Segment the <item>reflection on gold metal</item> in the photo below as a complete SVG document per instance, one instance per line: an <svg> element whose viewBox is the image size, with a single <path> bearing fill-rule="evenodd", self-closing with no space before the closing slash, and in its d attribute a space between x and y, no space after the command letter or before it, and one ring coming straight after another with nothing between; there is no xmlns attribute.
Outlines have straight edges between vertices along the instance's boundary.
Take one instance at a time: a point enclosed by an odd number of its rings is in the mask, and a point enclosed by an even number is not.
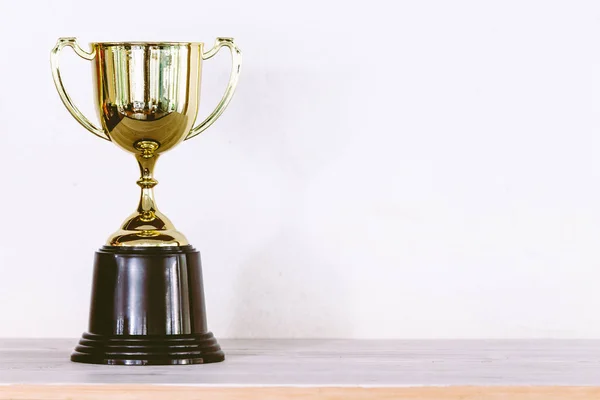
<svg viewBox="0 0 600 400"><path fill-rule="evenodd" d="M153 140L140 140L134 143L134 148L139 151L143 158L149 158L153 157L156 151L160 146L160 144Z"/></svg>
<svg viewBox="0 0 600 400"><path fill-rule="evenodd" d="M75 38L60 38L51 53L51 64L54 81L60 96L67 109L78 122L95 135L112 142L135 156L139 164L141 176L137 183L141 188L141 194L137 210L122 224L120 229L108 238L107 244L114 246L176 246L188 244L187 239L175 229L170 220L156 208L153 190L157 183L153 176L154 166L159 156L185 140L194 137L212 125L229 104L237 84L241 66L241 53L231 38L218 38L211 49L204 53L203 43L131 42L92 43L92 52L82 50ZM97 107L102 129L95 127L76 107L63 86L59 65L60 51L66 46L72 47L77 54L87 60L93 61ZM212 57L223 47L227 47L232 53L232 68L228 85L224 94L214 111L203 121L194 127L199 105L202 61Z"/></svg>

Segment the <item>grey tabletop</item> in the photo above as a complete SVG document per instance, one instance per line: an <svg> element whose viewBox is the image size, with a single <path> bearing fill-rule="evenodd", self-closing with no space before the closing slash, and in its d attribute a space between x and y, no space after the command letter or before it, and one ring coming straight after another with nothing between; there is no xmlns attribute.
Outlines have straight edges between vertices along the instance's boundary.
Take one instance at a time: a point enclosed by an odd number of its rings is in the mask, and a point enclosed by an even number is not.
<svg viewBox="0 0 600 400"><path fill-rule="evenodd" d="M8 385L57 384L77 385L98 384L150 384L220 386L288 386L385 387L466 385L471 386L600 386L600 341L594 340L221 340L227 359L224 363L184 366L137 366L133 367L78 364L69 361L69 355L77 339L0 339L0 384Z"/></svg>

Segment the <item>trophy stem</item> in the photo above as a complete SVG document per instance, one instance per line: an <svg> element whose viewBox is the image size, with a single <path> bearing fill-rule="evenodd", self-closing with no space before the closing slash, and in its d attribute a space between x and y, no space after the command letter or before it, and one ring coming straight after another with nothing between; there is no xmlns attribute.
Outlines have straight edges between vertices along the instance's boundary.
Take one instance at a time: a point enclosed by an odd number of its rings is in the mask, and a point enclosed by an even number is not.
<svg viewBox="0 0 600 400"><path fill-rule="evenodd" d="M151 140L141 140L135 143L135 147L139 152L135 156L139 166L141 176L136 183L142 188L137 210L124 221L120 229L109 237L106 244L110 246L127 246L131 247L142 246L184 246L189 244L184 235L177 231L170 220L157 209L153 189L159 182L153 178L154 168L159 155L156 150L160 147L159 143Z"/></svg>
<svg viewBox="0 0 600 400"><path fill-rule="evenodd" d="M141 175L140 179L136 182L141 189L141 193L137 211L141 216L141 220L151 221L155 218L157 209L154 197L154 192L153 188L159 183L153 176L155 164L158 158L158 154L153 154L148 157L144 154L140 155L136 155Z"/></svg>

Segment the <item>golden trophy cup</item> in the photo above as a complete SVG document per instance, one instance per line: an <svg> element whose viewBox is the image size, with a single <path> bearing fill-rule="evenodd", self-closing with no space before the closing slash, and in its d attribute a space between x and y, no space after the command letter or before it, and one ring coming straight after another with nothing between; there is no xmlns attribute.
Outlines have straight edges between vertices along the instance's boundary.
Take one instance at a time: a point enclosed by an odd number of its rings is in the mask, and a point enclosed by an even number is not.
<svg viewBox="0 0 600 400"><path fill-rule="evenodd" d="M195 137L214 123L224 111L233 96L241 68L241 53L231 38L218 38L212 48L205 52L203 43L143 42L104 42L91 44L91 52L82 49L74 38L60 38L51 53L51 66L54 81L61 99L68 110L79 123L98 137L110 141L136 157L141 176L137 183L142 188L137 210L124 221L120 227L95 254L89 326L71 356L71 361L101 364L145 365L210 363L224 360L224 354L213 335L207 329L200 255L156 206L153 189L157 182L154 178L154 167L159 156L185 140ZM81 57L92 62L96 102L101 128L95 126L79 111L64 88L59 67L59 52L68 45ZM224 46L232 53L232 70L226 91L215 109L203 122L195 124L199 106L202 62L214 56Z"/></svg>

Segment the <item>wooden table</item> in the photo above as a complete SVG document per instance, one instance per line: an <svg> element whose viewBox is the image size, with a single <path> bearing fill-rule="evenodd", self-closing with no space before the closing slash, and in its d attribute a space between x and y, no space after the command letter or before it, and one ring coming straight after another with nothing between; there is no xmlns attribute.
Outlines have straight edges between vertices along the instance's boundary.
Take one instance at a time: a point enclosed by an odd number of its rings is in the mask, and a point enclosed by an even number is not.
<svg viewBox="0 0 600 400"><path fill-rule="evenodd" d="M70 363L69 355L77 340L53 339L34 340L0 339L0 399L132 399L207 400L336 399L485 400L490 399L565 400L600 399L600 341L578 340L386 340L368 341L346 340L221 340L227 358L224 363L188 366L148 367L102 366Z"/></svg>

